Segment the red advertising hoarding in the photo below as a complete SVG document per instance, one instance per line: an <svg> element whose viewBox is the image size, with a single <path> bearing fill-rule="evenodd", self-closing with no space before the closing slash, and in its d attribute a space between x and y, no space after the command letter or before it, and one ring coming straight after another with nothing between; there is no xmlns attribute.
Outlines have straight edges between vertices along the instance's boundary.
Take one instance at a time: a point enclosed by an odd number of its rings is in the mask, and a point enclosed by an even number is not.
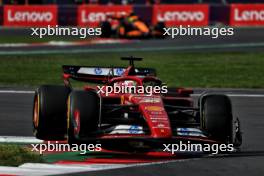
<svg viewBox="0 0 264 176"><path fill-rule="evenodd" d="M4 6L4 23L3 21L4 26L9 26L38 27L44 27L48 25L53 26L57 25L57 6L55 5L29 5L31 6L25 5L8 5Z"/></svg>
<svg viewBox="0 0 264 176"><path fill-rule="evenodd" d="M128 14L133 11L133 6L127 5L115 5L111 6L95 5L82 5L78 7L78 25L81 26L97 27L101 21L105 21L108 15L123 15Z"/></svg>
<svg viewBox="0 0 264 176"><path fill-rule="evenodd" d="M165 25L170 27L171 26L180 26L178 25L187 26L187 25L194 26L207 26L209 22L209 6L205 4L201 5L154 5L153 10L152 23L155 24L158 22L165 22Z"/></svg>
<svg viewBox="0 0 264 176"><path fill-rule="evenodd" d="M230 25L233 26L251 26L264 25L264 4L232 4L230 10Z"/></svg>

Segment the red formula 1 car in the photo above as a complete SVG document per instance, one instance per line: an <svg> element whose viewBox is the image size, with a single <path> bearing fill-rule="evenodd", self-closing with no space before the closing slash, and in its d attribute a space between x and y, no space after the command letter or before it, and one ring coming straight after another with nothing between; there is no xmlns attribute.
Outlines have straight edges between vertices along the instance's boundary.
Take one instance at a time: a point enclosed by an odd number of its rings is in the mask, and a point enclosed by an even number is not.
<svg viewBox="0 0 264 176"><path fill-rule="evenodd" d="M133 13L130 14L125 16L126 15L120 16L108 16L106 21L101 22L100 26L103 34L100 36L106 38L113 37L131 39L137 39L158 38L165 38L164 32L165 24L162 22L157 23L156 25L150 26L136 15Z"/></svg>
<svg viewBox="0 0 264 176"><path fill-rule="evenodd" d="M35 136L39 139L48 140L68 140L69 143L83 143L100 142L107 148L123 149L128 148L149 150L155 148L159 148L163 145L168 143L173 144L181 141L197 143L220 143L240 145L241 141L240 125L238 120L233 120L231 103L229 98L225 95L213 94L204 94L200 96L198 106L193 106L192 90L180 88L166 91L164 84L156 76L155 70L150 68L135 68L134 63L135 60L141 60L140 58L126 57L122 60L129 60L130 64L127 68L119 67L112 68L100 67L72 66L63 66L63 70L64 86L44 85L37 89L35 96L34 103L33 124ZM72 88L69 78L76 80L97 83L103 83L104 86L98 87L85 86L83 90L76 90ZM129 86L135 86L134 90L125 91L120 89L113 91L119 86L125 88ZM148 94L147 89L152 90L154 94ZM156 90L161 90L158 94Z"/></svg>

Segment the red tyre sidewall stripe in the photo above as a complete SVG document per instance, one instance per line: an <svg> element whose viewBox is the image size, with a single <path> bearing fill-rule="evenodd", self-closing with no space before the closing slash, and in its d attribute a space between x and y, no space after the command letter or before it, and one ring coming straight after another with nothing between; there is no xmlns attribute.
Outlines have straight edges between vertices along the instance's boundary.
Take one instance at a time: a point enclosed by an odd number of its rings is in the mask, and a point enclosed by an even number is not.
<svg viewBox="0 0 264 176"><path fill-rule="evenodd" d="M80 129L80 111L78 110L74 110L74 122L75 120L74 133L75 135L79 135Z"/></svg>

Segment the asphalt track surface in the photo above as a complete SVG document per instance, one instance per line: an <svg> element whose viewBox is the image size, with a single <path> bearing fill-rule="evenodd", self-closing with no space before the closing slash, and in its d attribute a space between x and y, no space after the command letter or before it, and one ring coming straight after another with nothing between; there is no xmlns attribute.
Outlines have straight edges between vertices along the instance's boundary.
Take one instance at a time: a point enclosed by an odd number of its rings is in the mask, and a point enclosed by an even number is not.
<svg viewBox="0 0 264 176"><path fill-rule="evenodd" d="M142 41L143 40L134 40L130 42L126 43L105 44L89 45L69 46L65 45L53 46L34 46L29 47L25 46L9 47L0 45L0 54L36 54L59 53L78 53L101 52L122 52L145 51L167 51L171 50L181 52L219 52L254 51L264 51L264 28L234 28L234 36L220 36L216 39L206 36L178 36L174 39L170 39L169 37L165 40L156 39L156 40L151 39ZM17 35L19 36L24 35L22 36L37 37L35 36L30 36L31 32L30 29L0 29L0 36L13 36Z"/></svg>
<svg viewBox="0 0 264 176"><path fill-rule="evenodd" d="M241 152L230 156L221 156L209 158L203 158L177 161L163 164L150 165L127 168L102 171L90 172L86 175L92 176L94 175L98 176L102 175L127 176L142 175L147 176L196 175L209 175L264 175L264 169L263 165L264 161L264 137L263 133L264 129L264 90L252 90L214 89L209 92L224 93L229 94L231 98L233 106L233 110L235 117L239 117L241 121L243 134L243 144L241 148ZM7 89L1 89L0 98L0 136L32 136L31 125L33 95L34 95L32 90L18 91L18 92ZM204 90L196 90L194 94L199 94ZM84 173L76 174L77 175L84 175Z"/></svg>

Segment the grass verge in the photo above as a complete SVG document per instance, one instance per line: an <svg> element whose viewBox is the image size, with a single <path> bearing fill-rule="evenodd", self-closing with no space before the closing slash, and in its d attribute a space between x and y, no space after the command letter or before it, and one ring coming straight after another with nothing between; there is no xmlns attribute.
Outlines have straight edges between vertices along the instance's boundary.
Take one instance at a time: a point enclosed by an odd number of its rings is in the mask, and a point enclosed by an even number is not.
<svg viewBox="0 0 264 176"><path fill-rule="evenodd" d="M144 58L143 62L136 63L136 66L145 67L152 67L157 69L158 75L160 78L170 86L195 87L203 87L208 88L212 87L241 88L264 88L264 52L256 53L179 53L171 51L173 52L150 52L116 53L100 53L78 54L35 55L23 56L1 56L0 63L1 67L0 72L0 86L37 86L41 84L62 84L61 75L61 67L63 64L82 65L113 66L126 66L127 62L120 61L120 56L128 55L132 55Z"/></svg>
<svg viewBox="0 0 264 176"><path fill-rule="evenodd" d="M44 162L43 158L39 155L30 151L29 149L24 146L12 144L0 144L0 166L18 166L24 163L28 162L35 163L39 163Z"/></svg>

